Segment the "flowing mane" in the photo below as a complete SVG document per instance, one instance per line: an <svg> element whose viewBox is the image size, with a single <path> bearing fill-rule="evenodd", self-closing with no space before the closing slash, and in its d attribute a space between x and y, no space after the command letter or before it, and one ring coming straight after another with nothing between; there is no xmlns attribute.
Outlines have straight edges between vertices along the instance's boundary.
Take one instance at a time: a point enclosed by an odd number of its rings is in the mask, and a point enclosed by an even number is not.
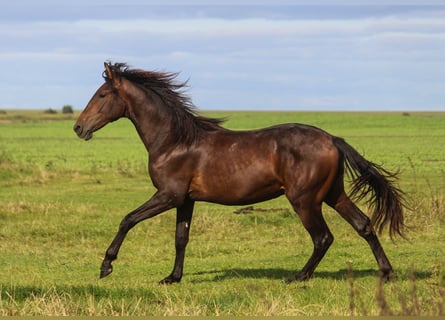
<svg viewBox="0 0 445 320"><path fill-rule="evenodd" d="M145 90L149 90L157 94L165 104L166 110L170 114L172 123L172 134L176 142L190 145L199 139L204 131L213 131L222 129L221 125L225 119L211 118L200 116L196 110L195 106L188 95L186 95L184 90L187 86L187 81L181 83L176 81L178 73L159 72L136 69L130 69L126 63L108 64L115 73L131 82L142 86ZM104 72L103 76L106 81L110 81Z"/></svg>

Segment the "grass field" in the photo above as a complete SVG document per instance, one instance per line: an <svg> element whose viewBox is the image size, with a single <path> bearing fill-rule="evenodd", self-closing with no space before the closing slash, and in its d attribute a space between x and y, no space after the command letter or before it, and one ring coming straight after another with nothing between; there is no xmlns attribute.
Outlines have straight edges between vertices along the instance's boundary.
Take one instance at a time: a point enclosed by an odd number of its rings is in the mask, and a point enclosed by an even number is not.
<svg viewBox="0 0 445 320"><path fill-rule="evenodd" d="M147 154L130 122L123 119L105 127L89 143L78 139L72 130L75 116L44 115L39 112L8 111L0 116L0 315L340 315L443 315L445 307L445 113L343 113L277 112L210 112L205 115L229 118L225 126L232 129L248 129L288 122L311 124L343 137L366 157L390 170L401 169L400 186L406 193L411 210L406 212L408 240L398 239L393 243L385 233L380 240L396 271L396 278L387 284L378 284L376 263L368 246L345 221L329 208L324 208L325 217L336 240L309 282L285 285L282 280L292 275L304 265L312 250L310 238L284 198L254 205L258 210L241 216L233 213L240 207L227 207L205 203L197 203L186 257L184 278L179 285L161 286L156 283L168 274L173 266L175 215L173 210L140 224L129 233L110 277L98 280L99 266L123 216L149 198L154 191L147 175Z"/></svg>

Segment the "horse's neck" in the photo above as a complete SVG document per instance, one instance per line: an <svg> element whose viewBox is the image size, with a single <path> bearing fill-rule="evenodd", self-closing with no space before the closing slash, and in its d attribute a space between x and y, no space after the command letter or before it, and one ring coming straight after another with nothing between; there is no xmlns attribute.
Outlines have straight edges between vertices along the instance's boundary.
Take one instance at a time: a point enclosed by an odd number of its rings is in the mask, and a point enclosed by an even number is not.
<svg viewBox="0 0 445 320"><path fill-rule="evenodd" d="M134 125L140 137L148 152L152 155L158 152L169 138L170 126L171 121L166 116L166 114L161 112L162 109L150 103L145 103L132 106L132 112L129 113L129 118Z"/></svg>

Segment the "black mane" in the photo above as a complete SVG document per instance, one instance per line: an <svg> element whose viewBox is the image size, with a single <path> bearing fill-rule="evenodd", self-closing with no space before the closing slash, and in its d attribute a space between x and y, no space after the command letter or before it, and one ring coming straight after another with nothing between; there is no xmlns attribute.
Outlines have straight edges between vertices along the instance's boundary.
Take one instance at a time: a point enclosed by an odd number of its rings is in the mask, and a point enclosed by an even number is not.
<svg viewBox="0 0 445 320"><path fill-rule="evenodd" d="M200 116L197 111L189 96L184 93L187 86L187 81L181 83L175 81L179 73L148 71L137 69L130 69L128 65L124 63L109 64L113 73L156 93L163 101L171 116L172 126L172 133L176 141L182 143L189 145L199 139L203 131L213 131L222 129L221 125L225 119L211 118ZM110 81L105 72L103 76L106 81Z"/></svg>

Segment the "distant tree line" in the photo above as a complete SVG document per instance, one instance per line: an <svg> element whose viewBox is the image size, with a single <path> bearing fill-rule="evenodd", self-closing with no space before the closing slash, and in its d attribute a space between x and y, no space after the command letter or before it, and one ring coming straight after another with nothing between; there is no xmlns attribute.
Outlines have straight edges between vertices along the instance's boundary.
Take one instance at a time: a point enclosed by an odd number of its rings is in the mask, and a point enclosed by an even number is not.
<svg viewBox="0 0 445 320"><path fill-rule="evenodd" d="M62 114L73 114L74 112L73 107L70 105L64 105L61 110ZM57 110L55 110L51 108L44 110L44 113L47 114L56 114L58 113Z"/></svg>

